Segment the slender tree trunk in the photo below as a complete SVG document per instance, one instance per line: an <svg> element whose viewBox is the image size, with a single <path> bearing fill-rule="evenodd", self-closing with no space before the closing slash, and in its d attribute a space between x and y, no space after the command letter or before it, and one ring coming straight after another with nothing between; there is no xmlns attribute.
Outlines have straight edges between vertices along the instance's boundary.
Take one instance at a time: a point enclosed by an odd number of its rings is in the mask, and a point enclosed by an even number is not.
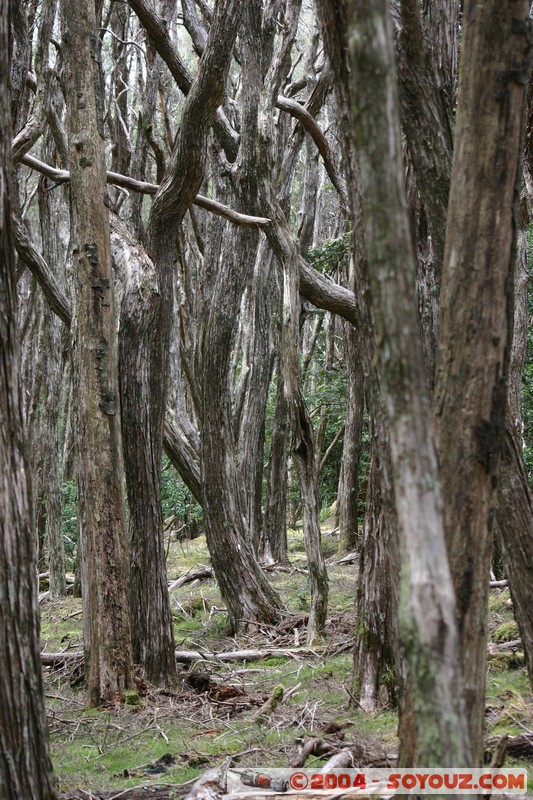
<svg viewBox="0 0 533 800"><path fill-rule="evenodd" d="M266 408L271 371L271 306L269 288L272 259L272 252L267 252L264 240L254 249L255 263L249 298L250 318L247 324L246 359L249 369L242 413L239 422L237 455L245 492L249 535L256 553L259 551L262 522L261 500L262 495ZM250 252L247 257L253 257Z"/></svg>
<svg viewBox="0 0 533 800"><path fill-rule="evenodd" d="M355 327L345 322L345 356L348 387L348 391L343 450L337 495L339 534L339 544L341 551L350 552L356 548L358 536L358 506L359 466L361 451L361 441L364 405L364 381L362 364L357 352Z"/></svg>
<svg viewBox="0 0 533 800"><path fill-rule="evenodd" d="M395 513L390 504L393 494L388 467L381 460L383 453L377 438L374 434L368 484L365 516L359 549L359 564L356 603L356 632L354 653L352 691L354 698L365 712L375 712L383 703L393 699L394 686L401 683L401 676L395 673L396 650L398 641L397 596L397 584L390 579L397 569L399 558L395 533Z"/></svg>
<svg viewBox="0 0 533 800"><path fill-rule="evenodd" d="M275 412L271 439L265 507L263 540L264 544L264 554L267 561L272 561L284 564L288 562L287 543L287 460L288 428L288 412L283 383L283 379L278 369Z"/></svg>
<svg viewBox="0 0 533 800"><path fill-rule="evenodd" d="M106 180L101 112L102 104L94 7L81 0L65 0L62 5L63 52L65 65L68 120L73 256L75 273L74 288L73 356L76 401L77 405L79 518L84 554L83 585L87 687L90 706L111 702L130 686L132 678L131 626L127 596L128 564L124 514L124 481L118 388L116 337L108 212L106 206Z"/></svg>
<svg viewBox="0 0 533 800"><path fill-rule="evenodd" d="M512 337L512 316L517 198L526 84L529 73L529 3L524 0L508 5L492 0L481 2L465 1L462 24L462 57L442 288L436 383L434 406L448 552L455 590L462 646L466 706L474 764L482 763L485 692L488 587L492 550L492 505L506 410L506 387Z"/></svg>
<svg viewBox="0 0 533 800"><path fill-rule="evenodd" d="M519 238L515 295L514 328L510 367L508 401L504 439L499 469L495 516L497 540L502 554L505 572L508 578L515 616L519 627L530 682L533 687L533 495L530 489L524 464L522 450L521 375L527 338L528 314L528 277L526 255L526 231L521 231Z"/></svg>
<svg viewBox="0 0 533 800"><path fill-rule="evenodd" d="M50 596L55 598L66 594L65 565L65 551L62 527L60 482L59 420L61 405L61 392L64 369L64 361L62 352L65 342L62 323L46 304L43 297L43 314L44 336L48 340L46 370L46 397L44 405L43 423L45 428L42 438L48 445L42 461L42 485L46 517L46 523L48 566L50 574ZM63 270L65 253L58 221L64 208L63 196L47 190L46 179L41 178L38 193L41 227L41 237L44 257L49 264L55 264ZM57 151L50 134L45 137L43 146L45 162L53 163L53 156ZM64 279L59 279L60 284L64 284Z"/></svg>
<svg viewBox="0 0 533 800"><path fill-rule="evenodd" d="M3 596L0 605L0 669L2 676L0 683L0 796L7 798L33 800L53 800L56 796L48 747L39 645L39 620L37 600L35 539L32 531L30 488L26 467L23 443L22 410L18 370L19 357L16 324L16 290L14 245L11 227L11 118L9 88L10 54L10 5L6 3L0 7L0 118L2 122L2 135L0 139L0 351L2 355L0 359L0 584Z"/></svg>

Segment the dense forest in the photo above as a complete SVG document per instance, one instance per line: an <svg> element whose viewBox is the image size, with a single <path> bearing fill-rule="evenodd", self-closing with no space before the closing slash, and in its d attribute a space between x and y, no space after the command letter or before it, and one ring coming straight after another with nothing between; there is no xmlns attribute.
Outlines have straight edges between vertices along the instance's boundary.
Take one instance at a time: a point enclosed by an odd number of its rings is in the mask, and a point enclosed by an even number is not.
<svg viewBox="0 0 533 800"><path fill-rule="evenodd" d="M487 754L487 678L494 589L505 590L517 666L533 688L533 340L529 332L528 252L533 249L533 91L530 74L533 27L528 0L64 0L3 0L0 9L0 746L0 800L49 800L62 796L50 752L51 706L52 673L68 666L78 708L120 715L126 706L200 689L181 666L201 657L183 649L177 617L193 618L172 593L187 583L209 579L214 592L206 625L218 614L218 652L237 651L236 660L319 655L326 667L334 628L351 658L346 699L362 718L386 708L398 720L396 764L403 767L481 767ZM80 620L79 648L47 648L50 609L65 609ZM533 762L532 705L520 722L528 761ZM208 563L175 561L198 542ZM339 605L339 568L351 581L345 604ZM283 581L289 574L300 580L297 604ZM272 714L280 698L275 689L260 713ZM295 565L295 543L301 531L301 559Z"/></svg>

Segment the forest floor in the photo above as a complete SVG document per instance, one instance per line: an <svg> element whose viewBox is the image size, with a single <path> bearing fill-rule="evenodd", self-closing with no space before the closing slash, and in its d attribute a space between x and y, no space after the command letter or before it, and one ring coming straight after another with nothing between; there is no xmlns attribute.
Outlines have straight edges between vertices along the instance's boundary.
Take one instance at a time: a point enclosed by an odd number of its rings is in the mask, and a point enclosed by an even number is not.
<svg viewBox="0 0 533 800"><path fill-rule="evenodd" d="M353 747L359 756L358 766L393 766L397 748L397 713L388 707L370 715L350 706L350 692L356 570L353 563L338 563L336 533L326 526L323 539L330 580L330 604L326 636L308 653L297 652L305 645L305 619L309 598L302 531L289 533L290 570L273 570L270 579L295 617L289 626L274 628L266 626L253 634L231 639L226 636L227 619L214 579L196 581L171 591L177 649L207 653L283 647L295 651L288 656L245 661L197 660L181 666L180 684L172 691L158 690L143 684L113 708L87 710L79 666L45 666L45 687L54 768L62 791L70 798L134 798L131 787L173 785L168 797L183 797L198 776L213 766L236 769L301 766L306 751L305 768L316 768L342 747ZM487 741L493 745L503 733L526 738L533 753L533 697L519 648L498 649L518 637L506 588L491 589L490 612L491 654L489 658L487 698ZM70 598L42 604L42 649L49 654L82 650L81 600ZM180 542L169 538L167 566L170 581L210 563L204 536L192 541ZM257 713L279 684L284 688L284 700L271 712ZM533 794L533 759L526 761L507 758L505 766L528 766L530 779L529 792Z"/></svg>

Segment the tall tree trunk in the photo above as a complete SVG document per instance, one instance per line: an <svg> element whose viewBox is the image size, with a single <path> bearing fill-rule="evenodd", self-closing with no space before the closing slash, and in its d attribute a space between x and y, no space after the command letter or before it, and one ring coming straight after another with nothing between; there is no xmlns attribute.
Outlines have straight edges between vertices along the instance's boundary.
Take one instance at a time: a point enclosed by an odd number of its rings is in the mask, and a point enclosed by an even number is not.
<svg viewBox="0 0 533 800"><path fill-rule="evenodd" d="M227 606L231 629L235 630L258 621L276 621L279 617L280 601L263 574L255 557L246 526L246 518L240 471L237 464L234 441L235 437L229 385L231 344L242 293L243 277L240 271L241 259L227 252L216 276L216 282L210 294L209 313L206 319L202 339L202 355L203 371L201 383L202 397L201 442L202 494L208 545L218 583Z"/></svg>
<svg viewBox="0 0 533 800"><path fill-rule="evenodd" d="M509 386L505 433L499 469L495 519L497 539L503 558L505 572L508 577L514 611L524 649L526 665L530 681L533 687L533 604L532 600L533 572L533 498L524 464L522 450L521 375L527 339L528 313L528 278L526 254L526 231L520 231L519 240L515 288L514 326L509 378Z"/></svg>
<svg viewBox="0 0 533 800"><path fill-rule="evenodd" d="M50 577L50 596L55 598L66 594L65 565L65 551L62 527L60 482L59 420L61 407L61 393L64 369L63 350L65 341L62 323L46 304L43 297L43 333L47 341L46 384L47 388L43 418L44 429L42 438L47 445L42 462L42 486L46 517L47 552ZM38 194L43 256L49 264L54 264L63 271L65 260L65 251L59 223L64 206L64 196L48 190L46 179L42 177L39 182ZM46 162L53 163L56 150L52 135L48 133L43 142L43 155ZM60 285L64 284L64 278L62 274L58 277Z"/></svg>
<svg viewBox="0 0 533 800"><path fill-rule="evenodd" d="M436 459L431 436L431 425L416 307L413 255L407 214L399 128L397 86L388 2L351 1L344 6L351 79L344 71L345 93L353 116L354 136L347 135L348 158L350 149L357 151L360 167L360 181L374 325L376 371L388 422L402 565L400 600L400 629L407 659L411 669L413 701L421 762L430 765L468 764L469 758L467 734L461 691L461 678L453 590L447 565ZM336 32L341 31L340 18L328 1L326 12L333 15ZM356 224L357 202L351 210Z"/></svg>
<svg viewBox="0 0 533 800"><path fill-rule="evenodd" d="M149 509L160 505L159 480L172 309L177 229L195 197L204 177L207 136L222 101L234 43L243 5L242 0L220 0L215 7L209 35L194 84L188 86L181 126L167 172L154 199L147 231L147 249L156 270L158 296L154 292L147 313L147 345L131 336L128 357L134 361L137 348L146 352L145 367L139 381L128 389L137 405L136 418L142 421L140 432L131 432L136 467L149 488L150 500ZM256 563L244 544L239 488L234 475L234 462L232 430L226 407L222 409L215 374L225 380L226 368L225 338L228 334L228 320L222 320L218 332L215 325L233 305L232 295L225 296L221 285L222 298L213 290L206 304L206 314L212 314L213 325L206 326L202 389L202 491L208 543L216 576L228 608L231 625L235 628L245 620L277 619L279 602ZM143 499L129 495L130 505L135 504L139 512L132 516L137 528L132 534L137 540L139 592L147 579L141 568L154 537L162 537L161 518L146 518ZM145 19L146 4L131 0L130 4ZM144 625L145 645L149 646L149 629ZM232 285L239 276L226 275ZM230 440L221 442L220 437L229 434Z"/></svg>
<svg viewBox="0 0 533 800"><path fill-rule="evenodd" d="M339 541L341 551L350 552L356 548L358 536L358 503L359 467L361 451L361 441L364 405L364 380L361 360L357 352L355 328L348 323L344 323L345 341L345 356L348 390L343 449L337 499L338 507Z"/></svg>
<svg viewBox="0 0 533 800"><path fill-rule="evenodd" d="M269 287L272 262L272 252L266 252L266 244L264 240L247 256L255 261L250 289L249 305L250 317L247 321L247 335L245 343L248 372L242 413L238 422L239 427L237 456L245 493L248 532L255 552L259 552L262 522L261 502L262 496L266 409L271 371L271 307Z"/></svg>
<svg viewBox="0 0 533 800"><path fill-rule="evenodd" d="M48 747L39 645L39 620L37 598L35 541L32 528L30 490L23 445L22 411L18 370L19 359L16 324L16 291L14 246L11 225L11 118L9 88L10 56L10 4L4 3L0 8L0 118L2 122L2 135L0 139L0 350L2 354L0 361L0 583L3 597L0 606L0 668L2 676L0 683L0 796L33 800L53 800L56 796Z"/></svg>
<svg viewBox="0 0 533 800"><path fill-rule="evenodd" d="M267 475L267 488L265 504L263 535L264 555L267 560L284 564L288 562L287 543L287 458L288 430L288 412L283 383L283 378L278 368L276 402Z"/></svg>
<svg viewBox="0 0 533 800"><path fill-rule="evenodd" d="M127 261L127 277L120 315L119 352L122 427L129 510L130 579L129 593L134 661L141 665L149 681L159 686L171 685L176 680L175 649L166 574L160 483L163 418L165 407L167 376L161 339L163 327L168 347L172 319L173 275L166 273L171 286L163 284L153 262L136 244L125 228L114 221L113 226L114 255ZM171 237L167 242L170 254L174 245ZM157 397L157 404L149 402Z"/></svg>
<svg viewBox="0 0 533 800"><path fill-rule="evenodd" d="M102 102L94 6L81 0L65 0L62 4L63 51L68 112L69 158L74 272L73 362L77 411L79 510L80 530L84 552L85 582L83 587L86 669L89 704L95 706L112 701L131 685L132 678L131 627L127 595L128 579L128 560L124 513L124 480L118 387L116 337L108 212L106 206L106 178L102 122Z"/></svg>
<svg viewBox="0 0 533 800"><path fill-rule="evenodd" d="M367 712L374 712L380 707L382 698L386 702L391 700L391 683L401 684L401 675L394 676L398 638L398 613L397 582L390 579L398 568L399 554L397 550L396 523L395 512L392 506L393 494L389 465L383 459L384 453L379 441L384 432L372 436L372 452L368 482L365 516L360 545L358 549L359 555L356 603L356 629L353 666L352 693L361 708ZM377 419L372 425L373 429L377 427ZM384 690L388 690L387 697L383 697Z"/></svg>
<svg viewBox="0 0 533 800"><path fill-rule="evenodd" d="M446 234L434 409L444 506L444 517L448 551L457 601L457 611L461 635L466 706L474 764L482 763L485 689L488 587L492 550L492 505L506 410L506 387L512 337L513 280L519 169L526 84L529 73L529 3L523 0L509 6L494 0L464 2L462 29L462 50L454 153Z"/></svg>

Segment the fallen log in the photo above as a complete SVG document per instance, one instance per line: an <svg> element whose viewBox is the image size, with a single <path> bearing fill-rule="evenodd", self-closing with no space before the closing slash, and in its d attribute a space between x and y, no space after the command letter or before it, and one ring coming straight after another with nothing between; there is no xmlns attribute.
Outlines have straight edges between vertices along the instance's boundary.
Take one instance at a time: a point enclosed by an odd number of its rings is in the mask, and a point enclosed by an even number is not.
<svg viewBox="0 0 533 800"><path fill-rule="evenodd" d="M525 733L514 736L508 736L506 743L506 756L510 758L526 761L533 761L533 733ZM490 762L493 753L497 748L501 740L501 735L487 740L485 744L485 750L486 760Z"/></svg>
<svg viewBox="0 0 533 800"><path fill-rule="evenodd" d="M170 592L180 587L196 580L205 580L213 577L213 570L209 566L193 572L184 574L177 579L171 582L168 586L168 591Z"/></svg>
<svg viewBox="0 0 533 800"><path fill-rule="evenodd" d="M277 657L298 659L304 657L326 655L330 649L322 648L293 647L295 648L269 648L219 652L214 652L187 650L175 650L175 659L181 663L189 663L199 661L211 662L254 661ZM41 660L43 665L52 667L75 663L83 659L83 652L78 651L53 653L41 652Z"/></svg>
<svg viewBox="0 0 533 800"><path fill-rule="evenodd" d="M321 758L328 757L328 762L320 769L324 771L343 768L360 768L364 767L385 768L393 767L397 760L397 754L387 752L379 740L359 740L349 743L343 741L323 739L318 737L306 737L299 741L289 757L289 766L293 768L303 768L310 755Z"/></svg>
<svg viewBox="0 0 533 800"><path fill-rule="evenodd" d="M183 786L178 784L172 785L171 784L152 786L142 786L120 791L116 790L95 792L95 790L77 790L59 795L60 800L175 800L179 797L185 797L185 794L190 785L190 783Z"/></svg>
<svg viewBox="0 0 533 800"><path fill-rule="evenodd" d="M511 650L522 649L522 643L521 639L517 639L509 641L498 644L489 644L488 649L489 654Z"/></svg>
<svg viewBox="0 0 533 800"><path fill-rule="evenodd" d="M84 657L83 652L79 651L68 652L63 652L51 653L41 652L41 661L43 666L58 667L66 665L71 665L73 666L82 661Z"/></svg>
<svg viewBox="0 0 533 800"><path fill-rule="evenodd" d="M301 657L324 655L326 651L322 648L293 647L295 648L270 648L254 649L220 652L216 653L212 652L186 651L176 650L175 655L177 661L187 663L194 661L211 661L215 662L242 661L257 661L276 657L297 659Z"/></svg>

